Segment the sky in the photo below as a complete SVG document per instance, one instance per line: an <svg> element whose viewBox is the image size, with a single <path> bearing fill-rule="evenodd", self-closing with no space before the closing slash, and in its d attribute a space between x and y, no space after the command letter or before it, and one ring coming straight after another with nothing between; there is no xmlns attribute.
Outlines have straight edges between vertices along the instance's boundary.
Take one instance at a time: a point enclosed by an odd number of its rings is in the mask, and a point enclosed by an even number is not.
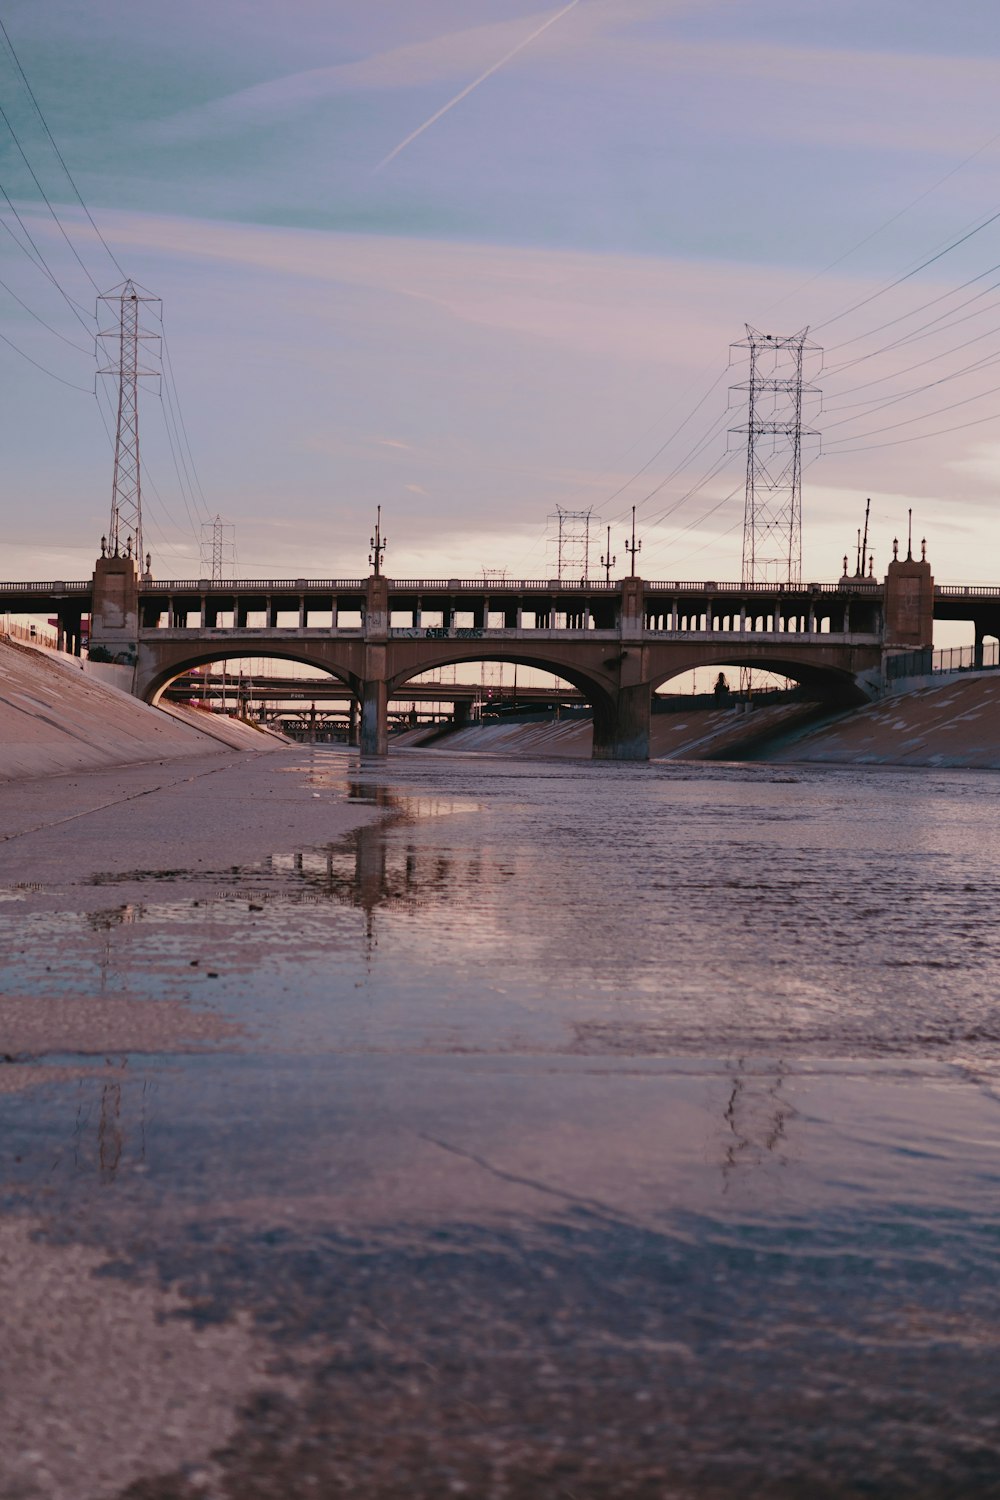
<svg viewBox="0 0 1000 1500"><path fill-rule="evenodd" d="M871 497L876 574L912 518L940 582L1000 582L1000 217L1000 17L992 0L835 0L561 0L199 0L4 0L0 14L51 134L107 248L91 226L8 52L0 61L0 311L5 577L87 577L111 511L113 382L94 373L95 298L129 276L161 301L171 379L145 380L140 405L145 536L157 577L199 577L201 524L219 513L235 526L240 577L361 576L381 504L388 574L398 577L474 576L486 567L529 579L551 576L550 517L558 507L594 511L594 570L608 534L620 574L633 503L645 577L683 580L740 577L745 476L744 381L746 325L784 336L809 328L812 380L802 493L804 578L835 580Z"/></svg>

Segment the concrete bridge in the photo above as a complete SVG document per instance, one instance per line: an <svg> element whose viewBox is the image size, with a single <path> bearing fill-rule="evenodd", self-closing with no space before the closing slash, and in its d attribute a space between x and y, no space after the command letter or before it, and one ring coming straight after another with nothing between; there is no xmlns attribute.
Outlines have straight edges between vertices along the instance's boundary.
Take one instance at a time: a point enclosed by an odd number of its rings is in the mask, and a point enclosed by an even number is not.
<svg viewBox="0 0 1000 1500"><path fill-rule="evenodd" d="M90 658L130 666L133 693L153 703L171 680L195 666L241 656L284 658L328 674L343 683L360 707L362 752L386 754L388 701L421 673L466 662L514 663L555 674L572 684L593 708L595 758L647 759L652 695L661 684L685 671L723 665L765 669L789 677L832 704L858 702L879 695L887 657L932 645L934 618L972 618L978 641L1000 629L1000 589L936 589L928 562L910 559L891 562L884 580L845 577L834 583L793 586L709 582L461 580L322 579L226 581L162 581L140 576L131 557L101 557L89 583L0 584L0 609L55 618L64 647L79 652L88 619Z"/></svg>

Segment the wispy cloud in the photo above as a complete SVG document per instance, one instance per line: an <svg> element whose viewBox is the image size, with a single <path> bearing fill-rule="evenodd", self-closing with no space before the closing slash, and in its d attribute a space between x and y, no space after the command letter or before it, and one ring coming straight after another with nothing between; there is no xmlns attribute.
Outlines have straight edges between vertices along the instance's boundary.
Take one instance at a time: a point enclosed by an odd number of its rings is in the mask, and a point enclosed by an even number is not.
<svg viewBox="0 0 1000 1500"><path fill-rule="evenodd" d="M524 28L534 18L522 17L514 20L471 27L377 52L355 61L307 69L278 77L181 112L146 128L148 134L163 143L182 143L199 139L208 133L236 131L299 114L316 103L347 92L386 91L418 88L456 80L504 48L518 50L525 45Z"/></svg>

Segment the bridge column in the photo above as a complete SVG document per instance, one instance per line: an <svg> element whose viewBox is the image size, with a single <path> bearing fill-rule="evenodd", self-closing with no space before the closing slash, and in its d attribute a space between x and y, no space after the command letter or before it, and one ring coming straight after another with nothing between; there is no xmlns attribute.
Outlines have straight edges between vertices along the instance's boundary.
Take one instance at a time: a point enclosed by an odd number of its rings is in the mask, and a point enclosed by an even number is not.
<svg viewBox="0 0 1000 1500"><path fill-rule="evenodd" d="M134 558L116 555L97 559L93 579L90 636L90 653L94 659L135 664L138 644L138 572Z"/></svg>
<svg viewBox="0 0 1000 1500"><path fill-rule="evenodd" d="M364 681L361 711L360 736L360 747L362 755L383 757L388 754L388 729L387 720L388 686L384 680Z"/></svg>
<svg viewBox="0 0 1000 1500"><path fill-rule="evenodd" d="M905 561L895 559L888 565L884 593L884 644L887 648L908 649L924 649L933 646L934 585L930 565L924 558L918 561L909 556Z"/></svg>
<svg viewBox="0 0 1000 1500"><path fill-rule="evenodd" d="M374 575L367 580L364 620L365 650L361 702L360 746L362 755L383 757L388 754L388 697L387 664L389 622L388 583L384 576Z"/></svg>
<svg viewBox="0 0 1000 1500"><path fill-rule="evenodd" d="M645 605L644 583L640 578L631 577L622 580L620 602L619 629L621 648L618 664L619 683L616 692L593 702L593 758L628 761L649 759L652 688L648 676L644 639Z"/></svg>
<svg viewBox="0 0 1000 1500"><path fill-rule="evenodd" d="M624 761L644 761L649 760L652 687L646 682L620 688L612 701L604 704L595 702L593 706L594 718L593 758Z"/></svg>

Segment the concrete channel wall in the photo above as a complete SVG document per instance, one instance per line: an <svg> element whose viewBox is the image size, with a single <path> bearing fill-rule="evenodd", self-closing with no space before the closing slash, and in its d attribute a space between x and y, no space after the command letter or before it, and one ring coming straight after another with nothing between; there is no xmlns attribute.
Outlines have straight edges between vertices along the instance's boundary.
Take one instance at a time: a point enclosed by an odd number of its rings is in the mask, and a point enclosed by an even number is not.
<svg viewBox="0 0 1000 1500"><path fill-rule="evenodd" d="M88 674L80 660L0 639L0 780L54 774L89 768L219 753L236 749L259 751L277 749L289 743L283 738L237 722L183 707L173 714L149 707L111 683Z"/></svg>
<svg viewBox="0 0 1000 1500"><path fill-rule="evenodd" d="M787 704L757 710L749 716L710 708L693 708L689 713L653 717L651 752L653 759L721 760L750 758L757 761L863 765L872 764L1000 769L1000 671L980 674L960 673L943 682L932 678L906 692L896 692L876 703L828 717L818 724L803 720L803 705ZM540 723L495 722L472 726L437 740L431 749L487 754L584 758L590 755L591 729L587 720ZM394 746L418 748L428 731L411 731L393 740Z"/></svg>

